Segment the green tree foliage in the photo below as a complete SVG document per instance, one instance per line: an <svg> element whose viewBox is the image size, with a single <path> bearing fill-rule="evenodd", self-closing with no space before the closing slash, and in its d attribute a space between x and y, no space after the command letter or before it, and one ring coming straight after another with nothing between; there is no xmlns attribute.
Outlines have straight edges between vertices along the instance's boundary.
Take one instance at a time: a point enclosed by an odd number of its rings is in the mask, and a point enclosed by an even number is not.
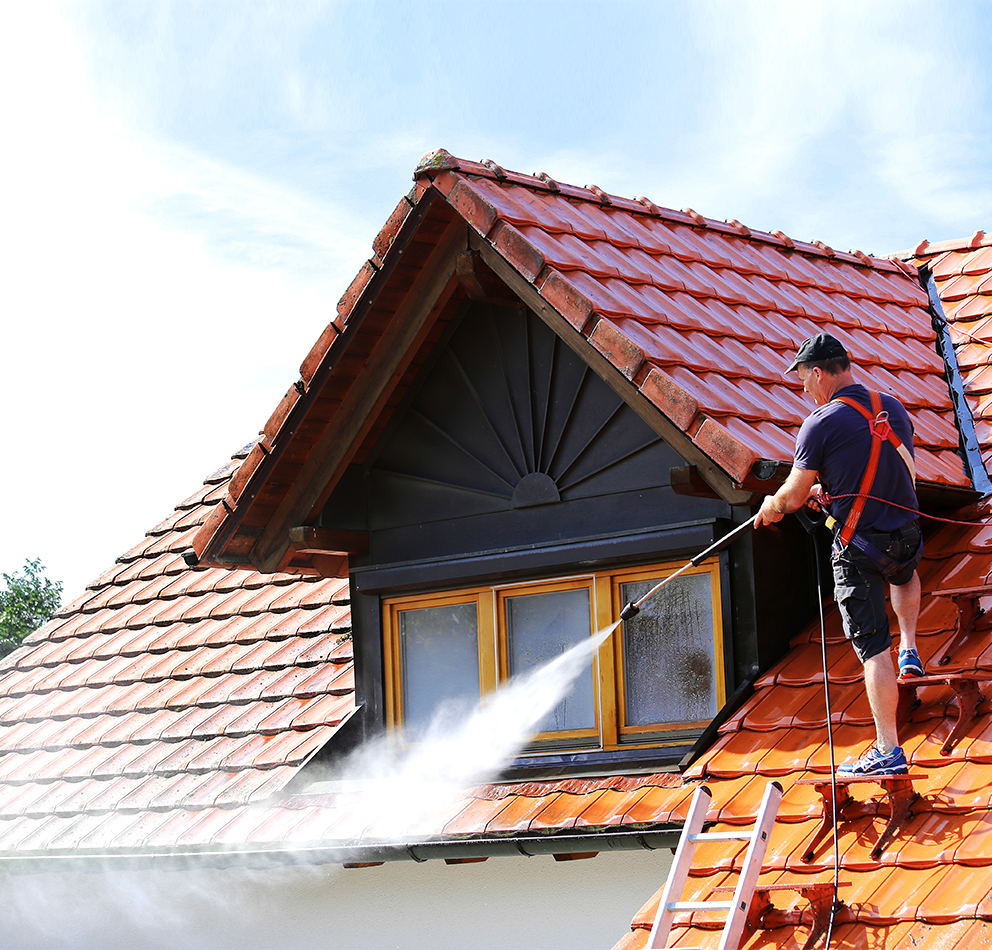
<svg viewBox="0 0 992 950"><path fill-rule="evenodd" d="M0 590L0 657L6 656L19 646L25 637L50 619L61 603L62 582L54 582L46 577L40 559L26 559L22 570L15 574L1 574L6 589Z"/></svg>

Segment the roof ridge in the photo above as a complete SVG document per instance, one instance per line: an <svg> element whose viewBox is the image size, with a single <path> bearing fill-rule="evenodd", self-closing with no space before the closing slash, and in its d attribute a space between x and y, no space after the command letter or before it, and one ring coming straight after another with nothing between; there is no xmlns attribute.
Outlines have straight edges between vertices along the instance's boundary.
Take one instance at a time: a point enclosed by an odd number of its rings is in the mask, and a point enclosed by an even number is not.
<svg viewBox="0 0 992 950"><path fill-rule="evenodd" d="M982 247L992 246L992 234L978 228L969 238L961 238L932 243L925 239L921 240L914 248L898 252L890 256L904 260L912 260L916 258L933 256L950 251L963 250L972 250Z"/></svg>
<svg viewBox="0 0 992 950"><path fill-rule="evenodd" d="M659 206L642 196L633 199L609 194L595 184L581 187L564 183L543 172L528 174L503 168L491 160L476 162L456 157L442 147L424 153L413 173L414 180L431 179L444 172L453 172L490 179L502 184L514 184L540 191L616 209L717 232L773 246L787 252L798 252L807 256L832 259L885 271L905 271L904 259L891 255L869 255L859 250L839 251L820 241L802 241L791 238L780 230L764 231L749 228L735 219L724 221L705 217L691 208L676 210Z"/></svg>

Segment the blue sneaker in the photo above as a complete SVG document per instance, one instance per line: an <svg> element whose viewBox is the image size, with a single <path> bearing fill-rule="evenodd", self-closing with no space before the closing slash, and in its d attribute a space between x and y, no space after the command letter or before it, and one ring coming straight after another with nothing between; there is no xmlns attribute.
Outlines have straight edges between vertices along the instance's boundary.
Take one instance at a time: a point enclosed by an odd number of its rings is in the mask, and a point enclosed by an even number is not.
<svg viewBox="0 0 992 950"><path fill-rule="evenodd" d="M901 651L898 657L899 677L920 677L925 675L925 671L920 657L915 649L911 649Z"/></svg>
<svg viewBox="0 0 992 950"><path fill-rule="evenodd" d="M838 774L845 775L876 775L899 774L908 772L908 764L903 751L901 747L896 747L888 753L881 753L874 744L861 759L855 762L842 764L837 770Z"/></svg>

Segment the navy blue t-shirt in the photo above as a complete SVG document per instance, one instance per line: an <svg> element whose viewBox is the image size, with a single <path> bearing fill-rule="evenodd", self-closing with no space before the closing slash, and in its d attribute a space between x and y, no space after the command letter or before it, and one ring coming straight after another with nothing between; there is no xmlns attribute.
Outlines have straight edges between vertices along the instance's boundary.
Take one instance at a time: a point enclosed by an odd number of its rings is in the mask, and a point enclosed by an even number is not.
<svg viewBox="0 0 992 950"><path fill-rule="evenodd" d="M869 391L863 386L856 384L839 390L826 405L817 407L805 420L797 437L794 462L796 468L818 472L820 484L830 496L858 493L869 458L872 438L867 420L853 408L836 400L838 396L848 396L871 410ZM913 511L868 500L859 522L859 529L893 531L915 519L918 502L912 477L896 449L887 441L882 445L877 474L870 494L896 503ZM913 448L913 426L908 414L898 399L883 393L882 404L894 431L912 454ZM842 498L830 503L830 513L841 523L845 522L854 498Z"/></svg>

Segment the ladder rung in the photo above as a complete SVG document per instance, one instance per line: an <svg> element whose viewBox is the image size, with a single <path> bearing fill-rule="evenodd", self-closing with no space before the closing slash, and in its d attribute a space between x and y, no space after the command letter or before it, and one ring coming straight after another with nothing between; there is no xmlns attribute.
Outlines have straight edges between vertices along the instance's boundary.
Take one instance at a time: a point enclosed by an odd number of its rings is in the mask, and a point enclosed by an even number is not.
<svg viewBox="0 0 992 950"><path fill-rule="evenodd" d="M749 831L745 832L703 832L689 836L689 840L694 842L698 841L745 840L750 840L753 836L753 832Z"/></svg>
<svg viewBox="0 0 992 950"><path fill-rule="evenodd" d="M725 911L729 910L735 906L734 901L704 901L702 902L682 902L668 903L665 908L672 911Z"/></svg>

